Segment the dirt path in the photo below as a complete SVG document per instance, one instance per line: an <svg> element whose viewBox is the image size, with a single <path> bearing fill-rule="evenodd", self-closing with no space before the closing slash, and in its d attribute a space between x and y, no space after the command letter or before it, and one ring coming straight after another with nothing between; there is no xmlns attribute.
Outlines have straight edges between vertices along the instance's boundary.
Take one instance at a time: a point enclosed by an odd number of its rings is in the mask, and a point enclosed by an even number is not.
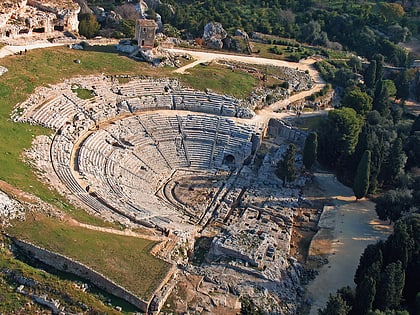
<svg viewBox="0 0 420 315"><path fill-rule="evenodd" d="M353 278L359 262L360 255L368 244L376 243L378 240L387 238L391 231L391 227L385 222L378 220L374 208L374 203L368 200L360 200L356 202L351 188L345 186L338 182L333 174L319 172L315 174L315 182L321 190L320 195L306 196L308 198L316 198L321 197L330 198L336 209L335 221L330 246L326 251L332 250L333 254L328 255L329 263L323 266L319 269L319 275L307 287L308 297L313 303L309 315L317 315L317 309L324 307L328 299L330 293L334 294L340 288L347 285L354 287Z"/></svg>

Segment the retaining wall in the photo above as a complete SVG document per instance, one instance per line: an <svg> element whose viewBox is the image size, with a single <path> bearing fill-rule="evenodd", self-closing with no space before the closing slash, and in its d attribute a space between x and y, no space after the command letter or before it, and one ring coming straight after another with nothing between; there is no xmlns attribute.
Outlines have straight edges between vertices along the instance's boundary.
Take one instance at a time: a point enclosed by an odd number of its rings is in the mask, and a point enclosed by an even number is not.
<svg viewBox="0 0 420 315"><path fill-rule="evenodd" d="M126 301L135 306L144 312L147 312L151 300L145 301L131 292L115 283L111 280L87 266L70 258L60 254L52 252L46 249L37 246L25 241L16 239L12 237L13 243L25 252L30 256L58 270L71 273L88 280L97 287L109 293Z"/></svg>

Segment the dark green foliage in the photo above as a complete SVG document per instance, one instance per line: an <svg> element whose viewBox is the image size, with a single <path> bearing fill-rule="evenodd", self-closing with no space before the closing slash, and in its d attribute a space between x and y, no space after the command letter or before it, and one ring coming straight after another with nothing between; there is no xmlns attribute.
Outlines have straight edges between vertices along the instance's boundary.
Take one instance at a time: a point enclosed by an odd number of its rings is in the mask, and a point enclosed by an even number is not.
<svg viewBox="0 0 420 315"><path fill-rule="evenodd" d="M403 190L399 189L397 190L390 190L386 192L381 196L375 199L376 203L375 209L378 216L381 220L386 220L395 221L399 219L404 213L408 211L411 206L412 200L411 192L408 190Z"/></svg>
<svg viewBox="0 0 420 315"><path fill-rule="evenodd" d="M155 10L161 15L163 23L172 25L183 32L186 38L202 37L204 24L212 21L219 22L231 33L236 29L244 29L247 33L258 32L275 35L287 38L295 38L308 43L325 46L329 48L343 48L354 51L370 59L379 52L384 56L385 61L400 64L406 62L406 56L403 49L391 41L404 40L407 35L407 27L412 33L417 33L416 11L406 8L406 13L413 11L413 18L409 20L406 15L395 15L391 18L386 17L389 13L383 14L379 12L387 12L388 8L383 9L382 2L373 2L363 3L359 1L345 4L332 1L287 1L269 0L265 1L245 0L241 1L235 0L216 1L212 0L195 1L183 0L178 1L170 0L162 0ZM274 43L266 41L270 44Z"/></svg>
<svg viewBox="0 0 420 315"><path fill-rule="evenodd" d="M327 81L343 87L350 87L356 85L357 77L350 66L343 62L339 63L334 63L331 61L329 62L324 60L316 63L315 65L317 69L320 73L323 78Z"/></svg>
<svg viewBox="0 0 420 315"><path fill-rule="evenodd" d="M318 309L318 315L347 315L351 308L352 307L348 306L340 294L338 294L334 296L330 295L329 299L325 308L323 309Z"/></svg>
<svg viewBox="0 0 420 315"><path fill-rule="evenodd" d="M367 277L371 277L376 283L379 279L380 271L383 261L383 256L382 252L384 247L382 242L378 242L377 244L371 244L367 246L361 256L359 264L355 274L355 278L354 281L356 285L360 285L363 280Z"/></svg>
<svg viewBox="0 0 420 315"><path fill-rule="evenodd" d="M374 303L375 308L382 310L397 308L400 302L405 281L405 275L403 271L402 266L400 261L396 261L387 265L381 275L381 277L377 287L377 292L376 297Z"/></svg>
<svg viewBox="0 0 420 315"><path fill-rule="evenodd" d="M385 183L392 185L396 181L397 177L403 173L405 164L407 160L407 158L403 150L402 146L402 142L401 138L397 138L393 143L389 153L386 158L381 174L381 177Z"/></svg>
<svg viewBox="0 0 420 315"><path fill-rule="evenodd" d="M404 99L404 100L408 99L410 91L409 90L410 86L410 82L408 74L409 73L405 70L399 73L395 80L395 84L397 89L396 97L399 99Z"/></svg>
<svg viewBox="0 0 420 315"><path fill-rule="evenodd" d="M360 199L364 197L367 193L369 188L370 168L371 160L371 151L367 150L366 150L363 155L358 165L356 175L353 186L353 191L355 195L356 199Z"/></svg>
<svg viewBox="0 0 420 315"><path fill-rule="evenodd" d="M296 148L294 144L289 144L289 145L286 151L282 154L282 158L277 164L276 175L283 180L283 184L285 187L286 182L290 182L294 180L296 177L296 171L295 160Z"/></svg>
<svg viewBox="0 0 420 315"><path fill-rule="evenodd" d="M413 133L420 131L420 115L417 115L417 116L414 122L413 123L411 130L411 134L415 134Z"/></svg>
<svg viewBox="0 0 420 315"><path fill-rule="evenodd" d="M127 19L123 19L125 20L121 20L117 27L116 32L117 32L121 34L121 38L134 38L135 34L135 21Z"/></svg>
<svg viewBox="0 0 420 315"><path fill-rule="evenodd" d="M354 308L355 308L356 314L361 314L359 315L367 314L370 309L371 311L376 294L376 281L371 277L364 277L356 289L356 296Z"/></svg>
<svg viewBox="0 0 420 315"><path fill-rule="evenodd" d="M395 97L396 93L396 88L394 82L390 80L381 80L376 83L375 92L373 102L373 109L378 111L382 116L386 117L389 113L389 108L391 103L389 98Z"/></svg>
<svg viewBox="0 0 420 315"><path fill-rule="evenodd" d="M316 132L312 132L306 137L303 153L303 163L306 168L306 169L310 170L315 161L316 161L318 144L318 137Z"/></svg>
<svg viewBox="0 0 420 315"><path fill-rule="evenodd" d="M363 115L368 112L372 110L372 98L366 93L357 88L358 89L351 89L347 90L343 98L342 105L346 107L353 108L358 114Z"/></svg>
<svg viewBox="0 0 420 315"><path fill-rule="evenodd" d="M420 211L420 191L419 186L420 188L420 176L418 176L414 178L412 186L412 195L413 199L412 202L413 206L417 208L417 211Z"/></svg>
<svg viewBox="0 0 420 315"><path fill-rule="evenodd" d="M400 220L395 224L394 231L389 237L386 242L380 242L374 245L369 245L365 250L361 257L355 276L356 290L356 297L353 304L349 303L353 308L352 314L362 315L366 314L418 314L405 311L408 310L414 310L417 302L417 295L420 290L420 275L418 271L420 267L420 215L415 214L407 216ZM372 307L372 296L374 300Z"/></svg>
<svg viewBox="0 0 420 315"><path fill-rule="evenodd" d="M371 61L365 72L364 76L365 82L367 88L372 89L375 87L377 81L376 78L376 60L371 60Z"/></svg>
<svg viewBox="0 0 420 315"><path fill-rule="evenodd" d="M411 135L409 137L405 148L405 152L407 152L407 166L410 167L420 167L420 131L416 131Z"/></svg>
<svg viewBox="0 0 420 315"><path fill-rule="evenodd" d="M87 38L92 38L96 35L100 28L100 26L96 18L93 14L85 13L87 14L80 14L79 17L79 34L86 37Z"/></svg>
<svg viewBox="0 0 420 315"><path fill-rule="evenodd" d="M343 108L341 109L335 110L328 112L328 117L322 124L319 133L319 146L318 155L322 163L324 163L335 168L339 159L353 154L357 143L361 125L356 113L352 108Z"/></svg>
<svg viewBox="0 0 420 315"><path fill-rule="evenodd" d="M375 54L372 59L376 61L376 66L375 81L378 82L383 80L384 72L384 56L380 54Z"/></svg>

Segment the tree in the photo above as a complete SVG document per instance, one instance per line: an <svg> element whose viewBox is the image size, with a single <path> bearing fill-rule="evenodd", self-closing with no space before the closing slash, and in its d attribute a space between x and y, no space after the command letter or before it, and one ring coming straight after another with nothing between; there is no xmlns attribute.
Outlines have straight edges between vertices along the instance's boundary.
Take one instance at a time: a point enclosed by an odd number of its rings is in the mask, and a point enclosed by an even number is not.
<svg viewBox="0 0 420 315"><path fill-rule="evenodd" d="M287 149L282 155L282 159L277 163L277 167L276 172L277 176L283 180L283 186L285 186L286 182L290 182L294 180L296 178L295 155L296 148L294 144L289 144L288 148Z"/></svg>
<svg viewBox="0 0 420 315"><path fill-rule="evenodd" d="M394 222L401 218L402 214L406 212L410 209L412 201L412 196L410 191L406 189L399 189L395 190L390 190L385 193L381 196L376 199L375 210L380 220L390 220L390 222Z"/></svg>
<svg viewBox="0 0 420 315"><path fill-rule="evenodd" d="M388 155L384 163L383 171L381 177L385 183L390 184L394 184L397 178L403 173L404 167L407 161L407 157L403 151L402 142L401 138L398 137L393 143L390 150Z"/></svg>
<svg viewBox="0 0 420 315"><path fill-rule="evenodd" d="M400 261L396 261L398 262L391 263L386 266L383 273L381 274L381 278L377 288L377 292L376 297L374 303L375 307L381 310L391 309L395 308L399 306L405 281L405 275Z"/></svg>
<svg viewBox="0 0 420 315"><path fill-rule="evenodd" d="M410 82L409 75L407 70L402 70L398 75L395 81L395 83L397 90L396 97L399 99L404 99L404 100L408 99L409 95L409 90Z"/></svg>
<svg viewBox="0 0 420 315"><path fill-rule="evenodd" d="M362 278L362 282L358 285L356 289L355 308L356 313L361 315L366 314L371 310L376 294L376 281L371 277Z"/></svg>
<svg viewBox="0 0 420 315"><path fill-rule="evenodd" d="M319 157L322 162L330 166L334 167L338 165L338 161L344 157L349 157L354 153L361 127L361 122L354 109L345 107L337 110L333 110L328 113L328 118L324 120L319 131Z"/></svg>
<svg viewBox="0 0 420 315"><path fill-rule="evenodd" d="M358 267L355 274L354 281L358 287L363 280L370 277L376 282L379 280L380 272L382 267L383 259L382 246L383 248L383 242L379 242L376 244L371 244L366 247L360 258Z"/></svg>
<svg viewBox="0 0 420 315"><path fill-rule="evenodd" d="M366 70L364 76L366 86L370 89L372 89L375 87L376 81L376 69L377 65L376 64L376 60L371 60L369 65Z"/></svg>
<svg viewBox="0 0 420 315"><path fill-rule="evenodd" d="M378 111L382 116L386 117L389 113L390 99L391 97L395 97L397 91L394 82L390 80L382 80L377 82L375 90L375 93L373 101L373 109Z"/></svg>
<svg viewBox="0 0 420 315"><path fill-rule="evenodd" d="M351 308L352 307L348 306L341 296L342 295L338 294L334 296L330 295L329 299L325 308L323 309L318 309L318 315L347 315Z"/></svg>
<svg viewBox="0 0 420 315"><path fill-rule="evenodd" d="M94 15L89 13L84 13L86 14L80 14L79 17L79 34L84 36L87 38L91 38L95 36L99 30L100 26Z"/></svg>
<svg viewBox="0 0 420 315"><path fill-rule="evenodd" d="M356 176L354 180L353 189L353 191L356 197L356 200L360 199L366 195L368 191L369 187L370 168L371 160L371 151L367 150L366 150L363 155L358 165Z"/></svg>
<svg viewBox="0 0 420 315"><path fill-rule="evenodd" d="M363 115L368 112L372 110L372 99L367 93L363 92L358 88L354 89L351 89L346 92L343 98L342 104L346 107L353 108L359 115Z"/></svg>
<svg viewBox="0 0 420 315"><path fill-rule="evenodd" d="M317 155L318 143L318 136L316 132L312 132L306 137L303 153L303 163L306 169L310 170L312 166L316 160Z"/></svg>

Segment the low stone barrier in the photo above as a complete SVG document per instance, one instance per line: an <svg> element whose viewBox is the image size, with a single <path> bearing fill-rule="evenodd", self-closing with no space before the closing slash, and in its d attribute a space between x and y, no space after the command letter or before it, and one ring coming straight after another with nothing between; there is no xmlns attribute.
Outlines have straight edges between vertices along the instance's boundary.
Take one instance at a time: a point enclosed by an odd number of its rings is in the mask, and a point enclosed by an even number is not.
<svg viewBox="0 0 420 315"><path fill-rule="evenodd" d="M99 288L107 292L128 302L138 308L143 312L147 312L149 307L150 301L145 301L131 292L117 284L100 273L83 264L61 254L55 253L25 241L11 237L15 245L32 257L58 270L70 273L78 276L84 279L86 279Z"/></svg>

